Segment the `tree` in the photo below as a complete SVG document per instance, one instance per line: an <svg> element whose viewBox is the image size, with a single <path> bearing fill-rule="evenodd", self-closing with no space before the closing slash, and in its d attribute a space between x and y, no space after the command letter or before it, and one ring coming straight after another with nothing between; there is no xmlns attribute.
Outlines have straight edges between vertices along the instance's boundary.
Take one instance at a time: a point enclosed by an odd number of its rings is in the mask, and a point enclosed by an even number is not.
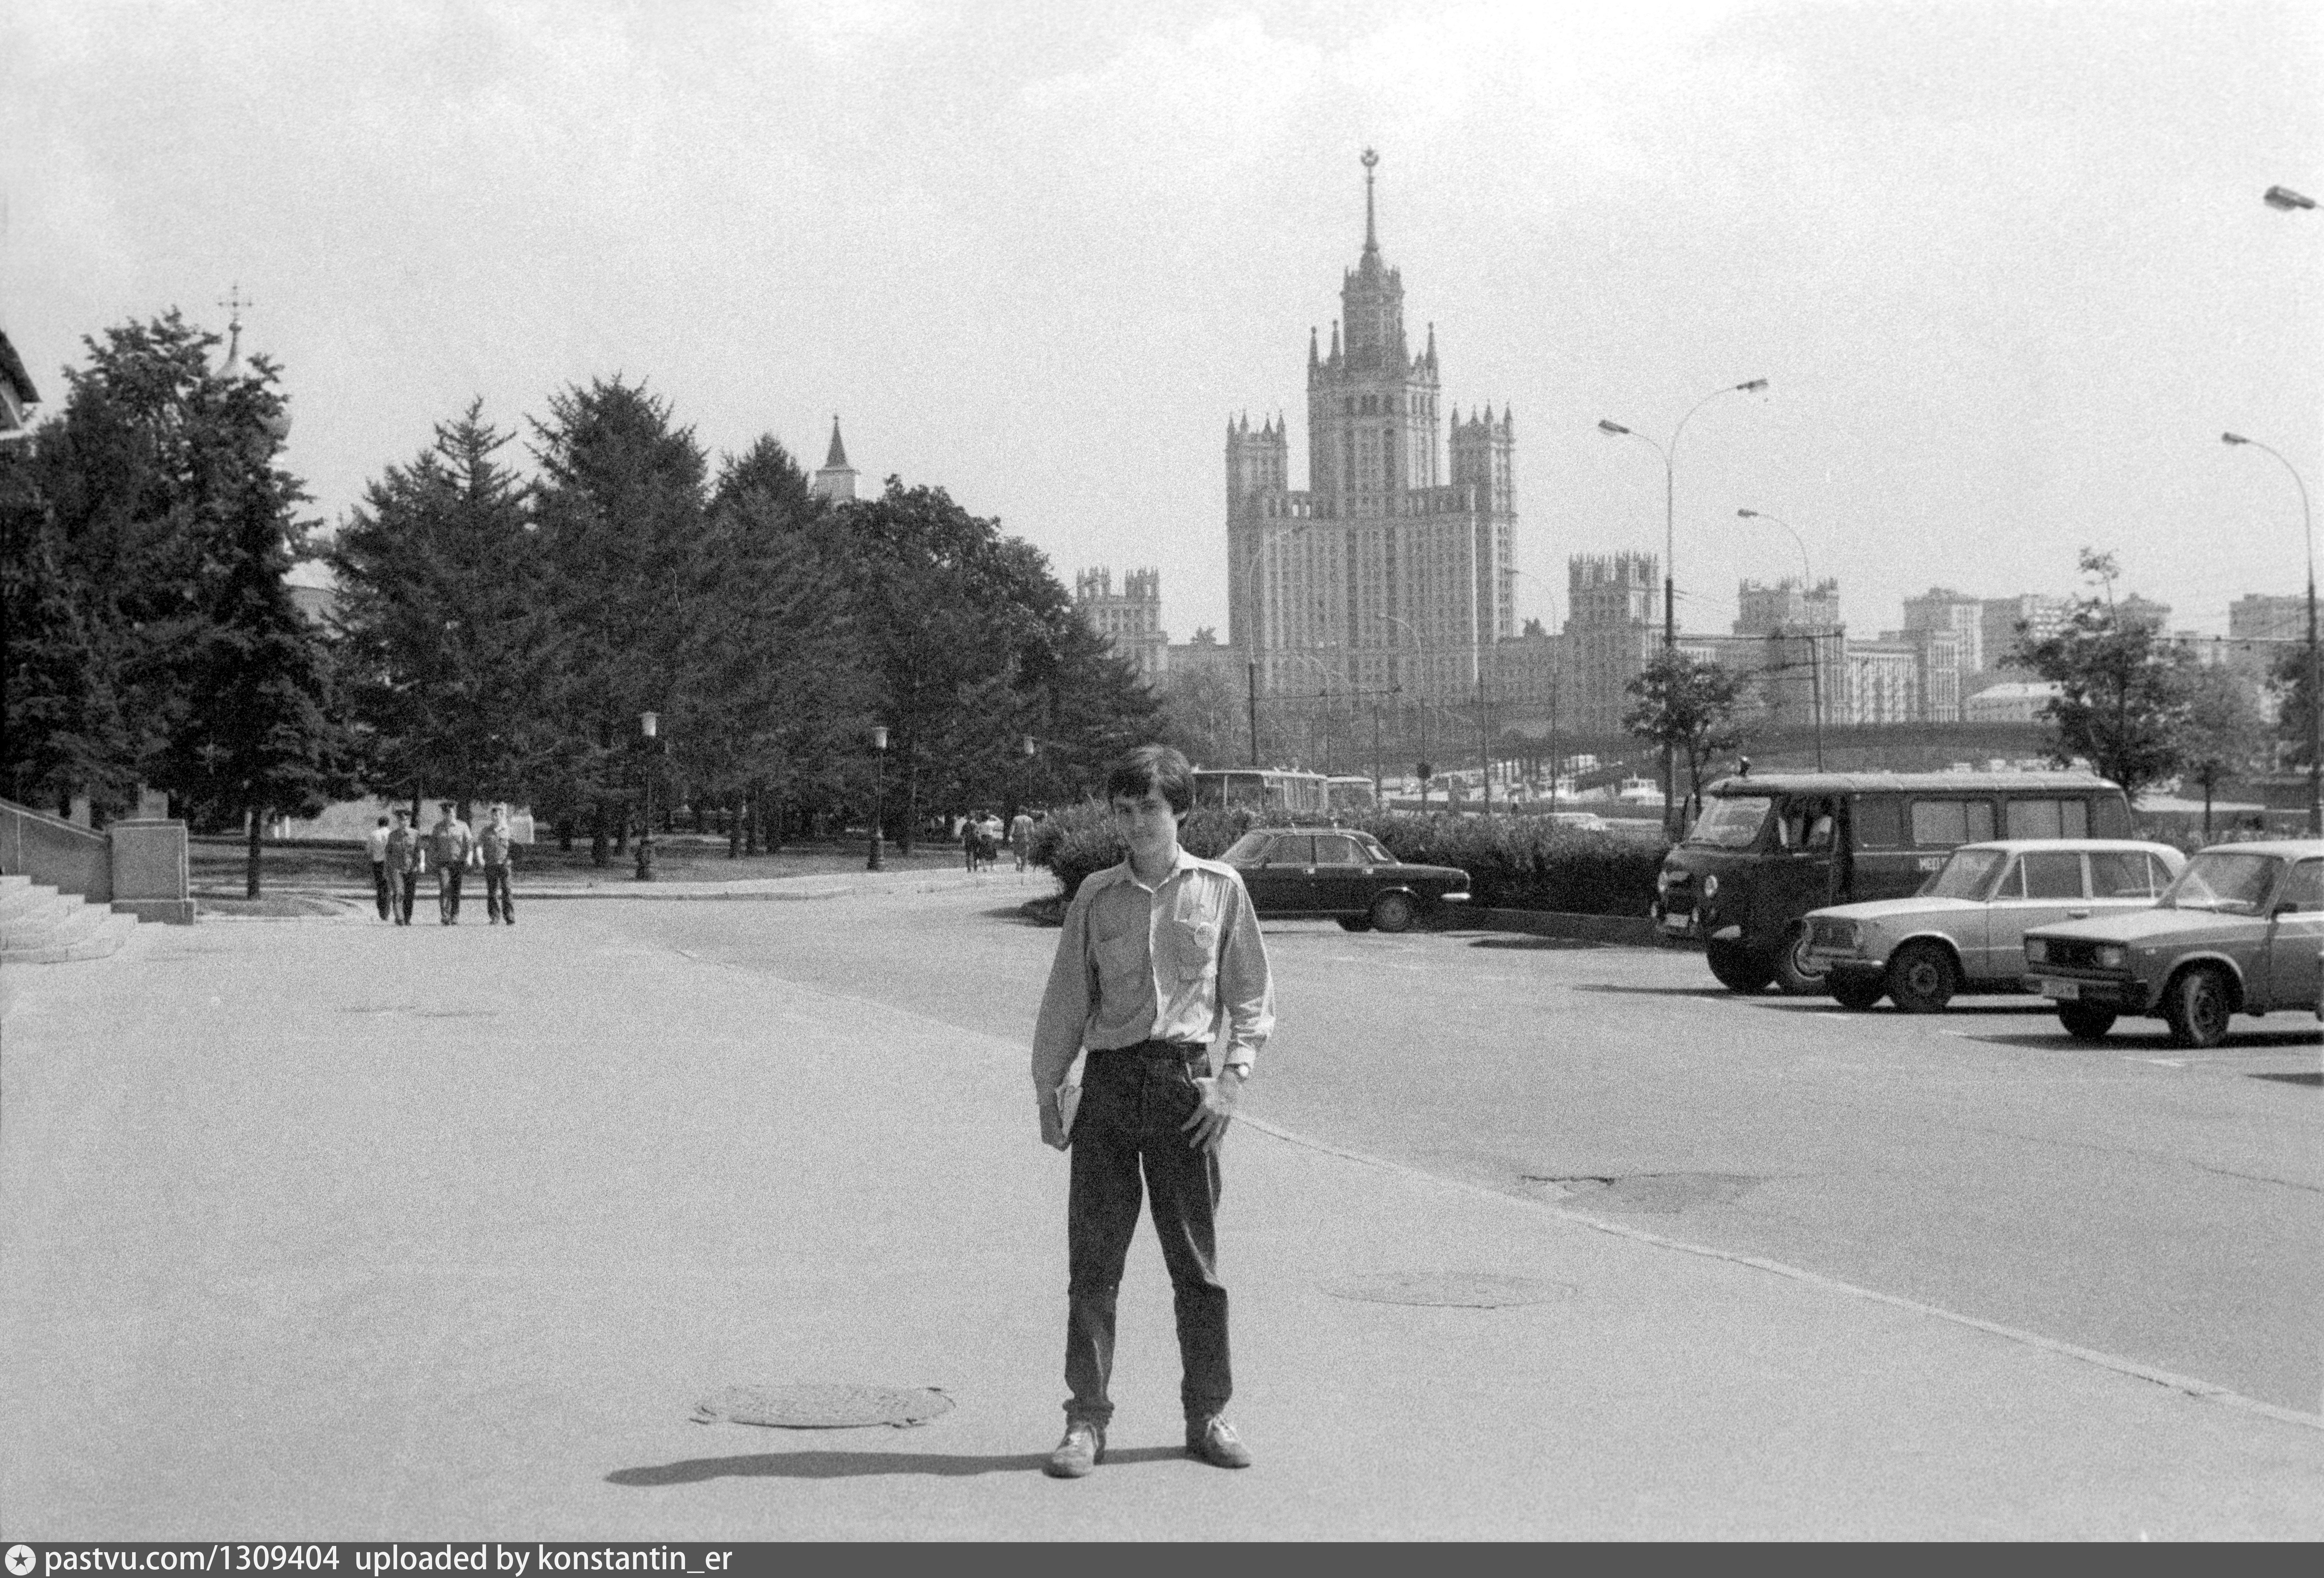
<svg viewBox="0 0 2324 1578"><path fill-rule="evenodd" d="M1713 754L1738 748L1741 735L1735 718L1744 697L1742 678L1715 662L1695 660L1674 647L1663 647L1625 687L1636 702L1622 716L1623 728L1633 736L1684 756L1693 799L1701 798L1703 766Z"/></svg>
<svg viewBox="0 0 2324 1578"><path fill-rule="evenodd" d="M1158 692L1161 739L1184 752L1194 763L1214 767L1240 762L1248 745L1243 736L1245 712L1243 689L1216 663L1202 663L1169 672Z"/></svg>
<svg viewBox="0 0 2324 1578"><path fill-rule="evenodd" d="M557 732L552 771L539 804L558 817L587 817L593 824L592 855L604 864L609 817L626 809L656 762L641 750L637 719L646 710L679 717L700 677L691 665L701 651L696 635L717 590L717 555L708 550L705 457L690 430L673 427L666 403L618 378L570 389L551 400L549 420L533 423L542 475L535 493L539 540L547 577L543 599L560 637L562 660L547 709Z"/></svg>
<svg viewBox="0 0 2324 1578"><path fill-rule="evenodd" d="M2043 713L2057 727L2050 752L2062 765L2080 756L2135 801L2141 790L2176 772L2182 766L2190 657L2149 620L2122 617L2112 593L2118 572L2114 556L2083 549L2080 569L2099 589L2077 600L2061 627L2047 639L2021 641L2009 661L2061 687Z"/></svg>
<svg viewBox="0 0 2324 1578"><path fill-rule="evenodd" d="M134 793L136 744L122 712L118 689L119 664L106 630L91 614L99 599L65 571L52 523L32 484L29 465L0 450L0 623L7 631L5 678L6 725L0 751L10 794L19 800L69 813L74 796L86 793L98 807L122 803Z"/></svg>
<svg viewBox="0 0 2324 1578"><path fill-rule="evenodd" d="M420 798L425 790L456 798L529 799L553 772L554 752L547 709L558 651L543 595L545 577L527 506L527 486L498 457L512 438L482 420L480 401L434 430L433 442L405 466L391 466L371 484L327 555L341 593L335 617L341 678L368 781Z"/></svg>
<svg viewBox="0 0 2324 1578"><path fill-rule="evenodd" d="M2203 834L2207 841L2212 836L2212 804L2219 780L2248 770L2267 746L2267 730L2261 710L2257 687L2249 679L2225 666L2195 668L2185 678L2185 716L2181 744L2182 769L2202 785L2204 803Z"/></svg>
<svg viewBox="0 0 2324 1578"><path fill-rule="evenodd" d="M273 364L253 357L248 373L223 379L215 418L198 435L194 466L198 528L207 549L201 623L186 644L184 661L191 702L161 756L161 777L173 789L216 814L247 817L246 893L261 896L260 852L264 823L274 815L313 815L355 785L347 766L347 742L330 683L330 653L293 602L285 577L310 527L293 513L307 495L295 477L273 466L286 429Z"/></svg>
<svg viewBox="0 0 2324 1578"><path fill-rule="evenodd" d="M2270 686L2279 701L2274 730L2283 761L2305 768L2310 761L2310 726L2317 701L2310 687L2312 670L2311 657L2305 641L2281 648L2270 667Z"/></svg>

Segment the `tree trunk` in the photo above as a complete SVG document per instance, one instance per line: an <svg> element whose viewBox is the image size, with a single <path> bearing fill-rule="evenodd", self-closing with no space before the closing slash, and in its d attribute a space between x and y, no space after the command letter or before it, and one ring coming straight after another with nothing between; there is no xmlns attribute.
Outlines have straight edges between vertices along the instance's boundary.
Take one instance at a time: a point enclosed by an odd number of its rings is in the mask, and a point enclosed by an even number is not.
<svg viewBox="0 0 2324 1578"><path fill-rule="evenodd" d="M743 852L746 856L754 856L760 853L760 828L761 788L754 782L748 790L743 805L742 825L743 830Z"/></svg>
<svg viewBox="0 0 2324 1578"><path fill-rule="evenodd" d="M572 851L575 840L573 819L569 817L559 819L557 825L557 835L560 851L568 854Z"/></svg>
<svg viewBox="0 0 2324 1578"><path fill-rule="evenodd" d="M2211 841L2213 834L2213 778L2207 773L2201 780L2204 789L2203 837L2206 844Z"/></svg>
<svg viewBox="0 0 2324 1578"><path fill-rule="evenodd" d="M265 817L265 807L253 807L249 814L245 884L246 897L254 900L261 896L262 889L261 872L263 832Z"/></svg>
<svg viewBox="0 0 2324 1578"><path fill-rule="evenodd" d="M742 853L742 824L741 796L737 794L729 796L725 807L728 836L728 856L730 860L739 859Z"/></svg>
<svg viewBox="0 0 2324 1578"><path fill-rule="evenodd" d="M904 807L905 814L899 836L897 841L899 853L906 857L913 854L918 824L918 777L917 768L917 743L915 741L906 751Z"/></svg>
<svg viewBox="0 0 2324 1578"><path fill-rule="evenodd" d="M609 864L609 855L606 811L602 802L594 807L591 840L591 857L593 865L603 868Z"/></svg>

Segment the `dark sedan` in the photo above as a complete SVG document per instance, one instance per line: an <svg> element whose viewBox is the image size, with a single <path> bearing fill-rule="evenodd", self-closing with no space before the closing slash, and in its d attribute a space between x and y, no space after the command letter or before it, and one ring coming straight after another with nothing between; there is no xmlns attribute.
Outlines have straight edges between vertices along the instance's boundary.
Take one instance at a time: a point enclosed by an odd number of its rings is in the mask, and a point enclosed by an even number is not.
<svg viewBox="0 0 2324 1578"><path fill-rule="evenodd" d="M1262 918L1331 918L1351 931L1402 932L1441 905L1466 902L1470 897L1469 873L1457 868L1402 863L1367 833L1338 829L1252 829L1235 843L1222 858L1238 870Z"/></svg>

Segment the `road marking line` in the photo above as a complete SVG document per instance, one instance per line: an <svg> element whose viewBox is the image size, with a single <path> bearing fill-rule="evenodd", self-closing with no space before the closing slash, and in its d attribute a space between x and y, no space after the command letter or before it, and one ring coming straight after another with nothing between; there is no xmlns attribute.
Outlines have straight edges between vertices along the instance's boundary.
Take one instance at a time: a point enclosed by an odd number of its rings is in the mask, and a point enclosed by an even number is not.
<svg viewBox="0 0 2324 1578"><path fill-rule="evenodd" d="M1855 1284L1766 1258L1696 1244L1557 1206L1551 1202L1526 1200L1492 1188L1321 1141L1240 1112L1236 1120L1286 1142L1481 1197L1550 1214L1597 1232L1695 1256L1726 1261L1969 1328L2214 1402L2313 1430L2324 1431L2324 1413L2306 1413L2249 1397L2217 1384L2051 1337Z"/></svg>

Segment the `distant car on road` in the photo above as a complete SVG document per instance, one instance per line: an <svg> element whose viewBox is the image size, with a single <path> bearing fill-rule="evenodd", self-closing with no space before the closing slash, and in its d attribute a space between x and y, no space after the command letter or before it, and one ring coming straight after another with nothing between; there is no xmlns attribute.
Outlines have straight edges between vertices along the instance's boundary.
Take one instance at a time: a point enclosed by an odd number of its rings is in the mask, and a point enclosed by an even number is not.
<svg viewBox="0 0 2324 1578"><path fill-rule="evenodd" d="M1832 996L1849 1009L1868 1010L1887 996L1906 1012L1938 1011L1958 992L2024 991L2024 938L2029 927L2152 907L2185 865L2185 855L2167 845L2127 840L2027 839L1988 842L1959 847L1913 897L1860 902L1812 910L1806 918L1809 953Z"/></svg>
<svg viewBox="0 0 2324 1578"><path fill-rule="evenodd" d="M1457 868L1401 863L1369 834L1352 830L1306 828L1256 828L1243 835L1221 858L1239 872L1259 915L1265 918L1334 918L1346 930L1402 932L1442 905L1465 903L1471 896L1468 872Z"/></svg>
<svg viewBox="0 0 2324 1578"><path fill-rule="evenodd" d="M2097 1041L2125 1014L2163 1018L2181 1047L2207 1048L2225 1039L2232 1015L2297 1009L2313 1011L2324 989L2324 840L2280 840L2212 846L2196 854L2153 909L2028 930L2024 946L2030 987L2056 1003L2062 1026L2078 1039Z"/></svg>

